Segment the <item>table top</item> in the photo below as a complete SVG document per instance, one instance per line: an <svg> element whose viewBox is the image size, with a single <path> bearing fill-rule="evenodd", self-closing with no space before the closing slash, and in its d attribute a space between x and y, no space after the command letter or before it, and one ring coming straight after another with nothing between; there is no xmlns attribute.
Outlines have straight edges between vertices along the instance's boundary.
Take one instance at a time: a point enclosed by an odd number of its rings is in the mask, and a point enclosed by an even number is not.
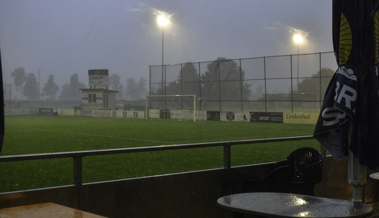
<svg viewBox="0 0 379 218"><path fill-rule="evenodd" d="M15 217L20 218L52 218L50 217L59 218L102 218L103 216L98 215L67 207L58 204L50 203L42 203L38 204L23 206L0 209L0 218L13 218Z"/></svg>
<svg viewBox="0 0 379 218"><path fill-rule="evenodd" d="M285 193L257 192L249 193L236 194L222 197L217 200L219 206L225 209L245 214L250 214L265 217L365 217L370 215L373 213L373 209L368 205L362 203L345 200L326 198L311 196L297 194Z"/></svg>

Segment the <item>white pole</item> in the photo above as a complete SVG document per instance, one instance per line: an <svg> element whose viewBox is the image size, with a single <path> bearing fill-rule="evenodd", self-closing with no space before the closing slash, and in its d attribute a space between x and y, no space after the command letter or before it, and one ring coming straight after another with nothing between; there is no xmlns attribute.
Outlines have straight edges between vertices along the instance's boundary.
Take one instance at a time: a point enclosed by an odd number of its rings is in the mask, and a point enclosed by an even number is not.
<svg viewBox="0 0 379 218"><path fill-rule="evenodd" d="M362 203L363 201L363 186L367 183L366 176L366 166L364 166L360 165L358 160L353 154L349 148L348 157L348 183L352 185L353 185L353 203ZM352 121L350 121L349 126L349 146L351 142L350 136L351 138L352 126Z"/></svg>
<svg viewBox="0 0 379 218"><path fill-rule="evenodd" d="M145 112L146 110L145 115L146 120L148 120L148 100L149 96L146 96L146 107Z"/></svg>
<svg viewBox="0 0 379 218"><path fill-rule="evenodd" d="M194 122L196 122L196 95L192 96L194 97L194 111L193 109L194 115Z"/></svg>

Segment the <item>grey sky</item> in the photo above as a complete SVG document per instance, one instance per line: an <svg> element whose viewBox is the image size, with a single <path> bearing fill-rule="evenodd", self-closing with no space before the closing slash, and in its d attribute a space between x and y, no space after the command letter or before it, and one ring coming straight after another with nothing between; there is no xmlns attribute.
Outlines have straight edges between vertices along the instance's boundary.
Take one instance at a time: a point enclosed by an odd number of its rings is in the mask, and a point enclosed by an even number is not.
<svg viewBox="0 0 379 218"><path fill-rule="evenodd" d="M293 54L297 53L297 48L292 41L293 32L300 31L307 35L305 43L300 46L300 53L307 53L332 51L332 4L330 0L205 0L177 1L171 0L147 0L143 1L131 0L21 0L0 0L0 43L2 55L4 78L6 84L14 83L10 74L16 67L24 67L26 73L41 73L41 83L43 88L49 74L53 74L59 86L69 82L70 75L78 72L81 82L88 84L88 69L107 68L111 74L120 74L123 84L127 78L148 77L149 65L161 65L162 32L155 19L157 12L163 11L171 15L171 25L165 29L165 65L186 62L211 61L219 57L232 58L230 59Z"/></svg>

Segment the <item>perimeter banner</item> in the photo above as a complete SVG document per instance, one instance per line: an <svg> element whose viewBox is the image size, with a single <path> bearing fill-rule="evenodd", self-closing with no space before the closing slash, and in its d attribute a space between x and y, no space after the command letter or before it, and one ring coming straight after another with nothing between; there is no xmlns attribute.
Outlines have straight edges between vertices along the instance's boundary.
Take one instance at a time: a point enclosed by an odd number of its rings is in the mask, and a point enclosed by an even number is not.
<svg viewBox="0 0 379 218"><path fill-rule="evenodd" d="M307 113L297 112L295 113L283 113L283 123L296 124L309 124L313 125L317 123L317 121L319 114L317 113Z"/></svg>
<svg viewBox="0 0 379 218"><path fill-rule="evenodd" d="M270 122L279 123L283 123L283 113L281 112L250 112L250 122Z"/></svg>

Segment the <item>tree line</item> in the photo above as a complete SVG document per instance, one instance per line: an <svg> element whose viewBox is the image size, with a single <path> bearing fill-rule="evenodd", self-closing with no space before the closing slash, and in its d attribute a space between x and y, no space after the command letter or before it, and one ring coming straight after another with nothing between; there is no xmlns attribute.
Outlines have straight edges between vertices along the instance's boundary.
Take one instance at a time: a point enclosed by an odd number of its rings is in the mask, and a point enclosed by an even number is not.
<svg viewBox="0 0 379 218"><path fill-rule="evenodd" d="M192 95L201 96L201 99L204 103L212 101L241 101L248 100L252 97L260 95L257 100L265 101L265 94L263 90L263 86L260 84L256 86L255 94L252 90L253 81L246 81L245 70L240 67L235 61L224 58L219 58L214 61L208 63L205 72L200 74L194 64L190 62L184 64L176 80L163 85L161 81L156 87L152 89L152 93L158 95ZM297 100L301 100L301 98L309 98L309 94L317 96L320 99L325 91L334 72L332 69L326 68L322 68L314 74L307 78L302 78L293 94L296 94ZM283 100L291 100L290 96L286 99L283 94L277 94L277 99ZM271 95L275 97L275 94Z"/></svg>
<svg viewBox="0 0 379 218"><path fill-rule="evenodd" d="M80 100L82 97L82 93L80 89L87 88L87 85L79 81L79 77L77 73L71 75L69 83L65 83L62 87L59 87L54 80L54 75L50 74L47 81L42 88L42 90L35 74L31 73L26 74L24 68L16 68L11 74L16 91L20 94L20 99L26 98L28 100L39 100L43 99L50 100ZM142 76L137 82L132 78L126 79L126 87L124 90L124 86L118 74L112 74L108 80L109 89L117 91L116 99L121 100L134 100L143 99L148 93L146 86L148 81Z"/></svg>
<svg viewBox="0 0 379 218"><path fill-rule="evenodd" d="M152 90L152 92L158 95L192 95L201 96L203 102L223 100L229 101L240 100L248 100L252 92L249 83L245 81L245 72L235 61L224 58L217 58L215 61L211 62L207 65L207 71L199 75L198 71L193 63L185 63L179 73L178 78L174 81L169 83L165 86L156 88L156 90Z"/></svg>

